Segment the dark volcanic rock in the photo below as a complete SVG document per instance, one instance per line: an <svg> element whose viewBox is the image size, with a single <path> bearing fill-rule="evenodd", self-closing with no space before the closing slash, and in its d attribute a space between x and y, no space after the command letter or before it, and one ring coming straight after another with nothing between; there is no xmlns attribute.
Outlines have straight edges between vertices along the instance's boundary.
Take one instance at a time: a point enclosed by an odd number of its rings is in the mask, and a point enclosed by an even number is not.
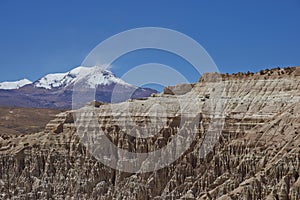
<svg viewBox="0 0 300 200"><path fill-rule="evenodd" d="M0 105L5 106L21 107L38 108L72 109L72 88L63 88L51 89L37 88L32 85L27 85L19 89L11 90L0 90ZM121 96L120 101L126 100L130 98L139 98L148 97L152 94L158 91L148 88L136 88L136 89L124 87L125 88L119 88L122 86L118 86L118 90L116 95ZM112 93L115 92L114 89L115 84L110 85L98 86L96 93L96 101L111 102L112 97ZM126 97L133 92L132 91L136 91L128 98ZM84 101L81 106L86 104L89 101Z"/></svg>

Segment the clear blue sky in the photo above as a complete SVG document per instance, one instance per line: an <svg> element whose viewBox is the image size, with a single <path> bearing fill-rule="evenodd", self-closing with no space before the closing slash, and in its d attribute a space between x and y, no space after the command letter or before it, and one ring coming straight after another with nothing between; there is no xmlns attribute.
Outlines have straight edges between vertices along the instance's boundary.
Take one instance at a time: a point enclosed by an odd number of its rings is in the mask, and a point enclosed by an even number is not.
<svg viewBox="0 0 300 200"><path fill-rule="evenodd" d="M221 72L256 71L262 68L293 65L300 65L300 0L275 0L215 1L211 0L201 1L196 0L192 1L160 1L156 0L150 1L67 1L57 0L39 1L28 0L24 1L6 0L0 0L0 64L1 68L0 81L28 78L33 81L48 73L67 71L79 65L90 51L100 42L109 37L122 31L138 27L155 26L173 29L184 33L198 41L208 52L215 61ZM119 60L119 63L129 66L133 65L134 56L132 59L124 59L123 63ZM156 62L152 58L144 61ZM138 59L140 63L144 59Z"/></svg>

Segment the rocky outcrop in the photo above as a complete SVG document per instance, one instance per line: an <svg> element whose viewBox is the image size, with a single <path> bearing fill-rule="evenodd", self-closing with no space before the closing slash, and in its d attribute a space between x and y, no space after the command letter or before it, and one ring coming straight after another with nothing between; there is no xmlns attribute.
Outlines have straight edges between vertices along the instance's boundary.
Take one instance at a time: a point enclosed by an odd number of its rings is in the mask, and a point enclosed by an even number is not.
<svg viewBox="0 0 300 200"><path fill-rule="evenodd" d="M215 75L208 75L209 79L202 78L189 93L178 95L159 94L147 99L135 100L114 104L89 105L74 113L69 111L58 115L56 120L50 122L43 132L21 136L1 137L0 160L0 194L2 199L119 199L245 199L250 200L263 199L300 200L300 137L300 80L297 74L298 68L295 68L289 76L283 75L266 78L257 77L220 79ZM97 159L97 150L110 156L105 159L113 160L118 167L126 164L117 151L97 145L98 140L102 138L95 130L101 130L116 147L131 152L152 152L171 143L180 132L188 133L181 141L189 141L189 134L196 133L187 150L169 165L163 168L144 173L133 173L119 171L105 165ZM157 165L162 163L150 163L145 156L143 163L137 163L137 168L142 169L152 164ZM193 121L187 117L182 120L186 113L192 113L197 120ZM167 152L165 159L171 158L174 152ZM79 122L88 122L89 126L83 126ZM97 148L91 148L90 144L96 144ZM216 134L217 130L221 130L220 134ZM178 149L185 145L177 145Z"/></svg>
<svg viewBox="0 0 300 200"><path fill-rule="evenodd" d="M277 68L268 69L260 70L259 72L255 73L249 71L247 72L241 72L230 74L226 73L226 74L211 73L207 73L203 74L199 80L199 82L205 81L206 82L211 82L223 80L223 81L230 80L238 79L243 80L264 80L271 79L269 80L276 79L288 78L291 77L296 78L300 76L300 67L289 67L281 68L277 67Z"/></svg>
<svg viewBox="0 0 300 200"><path fill-rule="evenodd" d="M64 129L63 129L66 124L74 123L73 113L68 111L66 112L61 113L57 115L56 114L56 118L50 121L46 126L44 132L47 133L52 132L57 134L63 132ZM99 105L97 104L92 104L95 105Z"/></svg>
<svg viewBox="0 0 300 200"><path fill-rule="evenodd" d="M182 95L187 93L191 91L194 86L194 84L177 84L179 85L171 86L167 86L166 89L165 87L163 92L164 94L177 95Z"/></svg>

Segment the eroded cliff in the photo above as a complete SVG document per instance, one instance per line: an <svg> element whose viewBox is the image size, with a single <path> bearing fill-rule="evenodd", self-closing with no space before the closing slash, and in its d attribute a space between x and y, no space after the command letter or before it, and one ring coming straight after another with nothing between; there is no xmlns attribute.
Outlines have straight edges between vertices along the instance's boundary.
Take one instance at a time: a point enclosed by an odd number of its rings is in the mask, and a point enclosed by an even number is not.
<svg viewBox="0 0 300 200"><path fill-rule="evenodd" d="M99 104L95 107L90 105L77 111L70 111L59 114L55 120L51 121L43 132L27 135L16 136L2 135L0 151L0 194L3 199L151 199L263 199L300 200L300 135L300 67L285 70L276 70L251 74L227 75L217 76L207 75L189 89L184 86L184 93L179 87L180 95L169 92L165 94L157 94L147 99L134 100L117 104ZM173 141L180 132L186 133L186 137L179 140L183 145L178 145L176 150L168 151L164 154L166 160L175 155L179 158L162 169L156 168L162 162L152 163L148 156L134 166L124 162L118 152L98 142L104 136L118 148L130 152L143 153L152 152L162 148ZM102 164L97 156L99 152L107 154L103 160L120 167L125 166L142 170L152 166L158 170L141 173L122 172ZM188 139L192 139L184 153L177 156L177 153ZM92 113L97 123L93 122L89 113ZM83 126L86 120L90 126ZM192 121L187 114L192 114ZM100 130L104 135L97 135Z"/></svg>

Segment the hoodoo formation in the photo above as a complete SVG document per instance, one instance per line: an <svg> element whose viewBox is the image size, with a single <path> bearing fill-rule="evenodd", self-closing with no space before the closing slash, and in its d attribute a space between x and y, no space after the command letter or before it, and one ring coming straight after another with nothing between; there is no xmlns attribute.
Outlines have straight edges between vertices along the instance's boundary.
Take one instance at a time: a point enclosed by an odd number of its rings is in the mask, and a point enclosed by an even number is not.
<svg viewBox="0 0 300 200"><path fill-rule="evenodd" d="M80 109L79 115L74 111L64 112L48 123L44 131L30 134L12 135L1 133L0 160L0 199L128 199L237 199L300 200L300 66L282 69L263 70L257 73L217 74L205 74L196 84L167 87L162 94L155 94L146 99L136 99L114 104L99 103L96 107L91 104ZM175 161L162 169L145 173L129 173L116 170L102 164L88 146L89 140L85 140L75 124L80 116L92 108L98 122L97 126L116 147L132 152L151 152L166 146L181 129L196 134L187 150ZM183 112L190 112L200 115L195 127L188 127L179 119ZM147 133L148 128L157 132L151 137L137 137ZM211 134L215 128L222 128L219 135ZM113 151L101 149L100 145L100 150L118 157ZM144 162L138 167L144 167L152 163ZM216 118L220 123L216 126L212 126ZM154 109L158 104L164 109ZM122 165L121 161L116 159L117 164ZM158 115L160 118L161 126L157 120ZM141 129L132 129L135 125Z"/></svg>

